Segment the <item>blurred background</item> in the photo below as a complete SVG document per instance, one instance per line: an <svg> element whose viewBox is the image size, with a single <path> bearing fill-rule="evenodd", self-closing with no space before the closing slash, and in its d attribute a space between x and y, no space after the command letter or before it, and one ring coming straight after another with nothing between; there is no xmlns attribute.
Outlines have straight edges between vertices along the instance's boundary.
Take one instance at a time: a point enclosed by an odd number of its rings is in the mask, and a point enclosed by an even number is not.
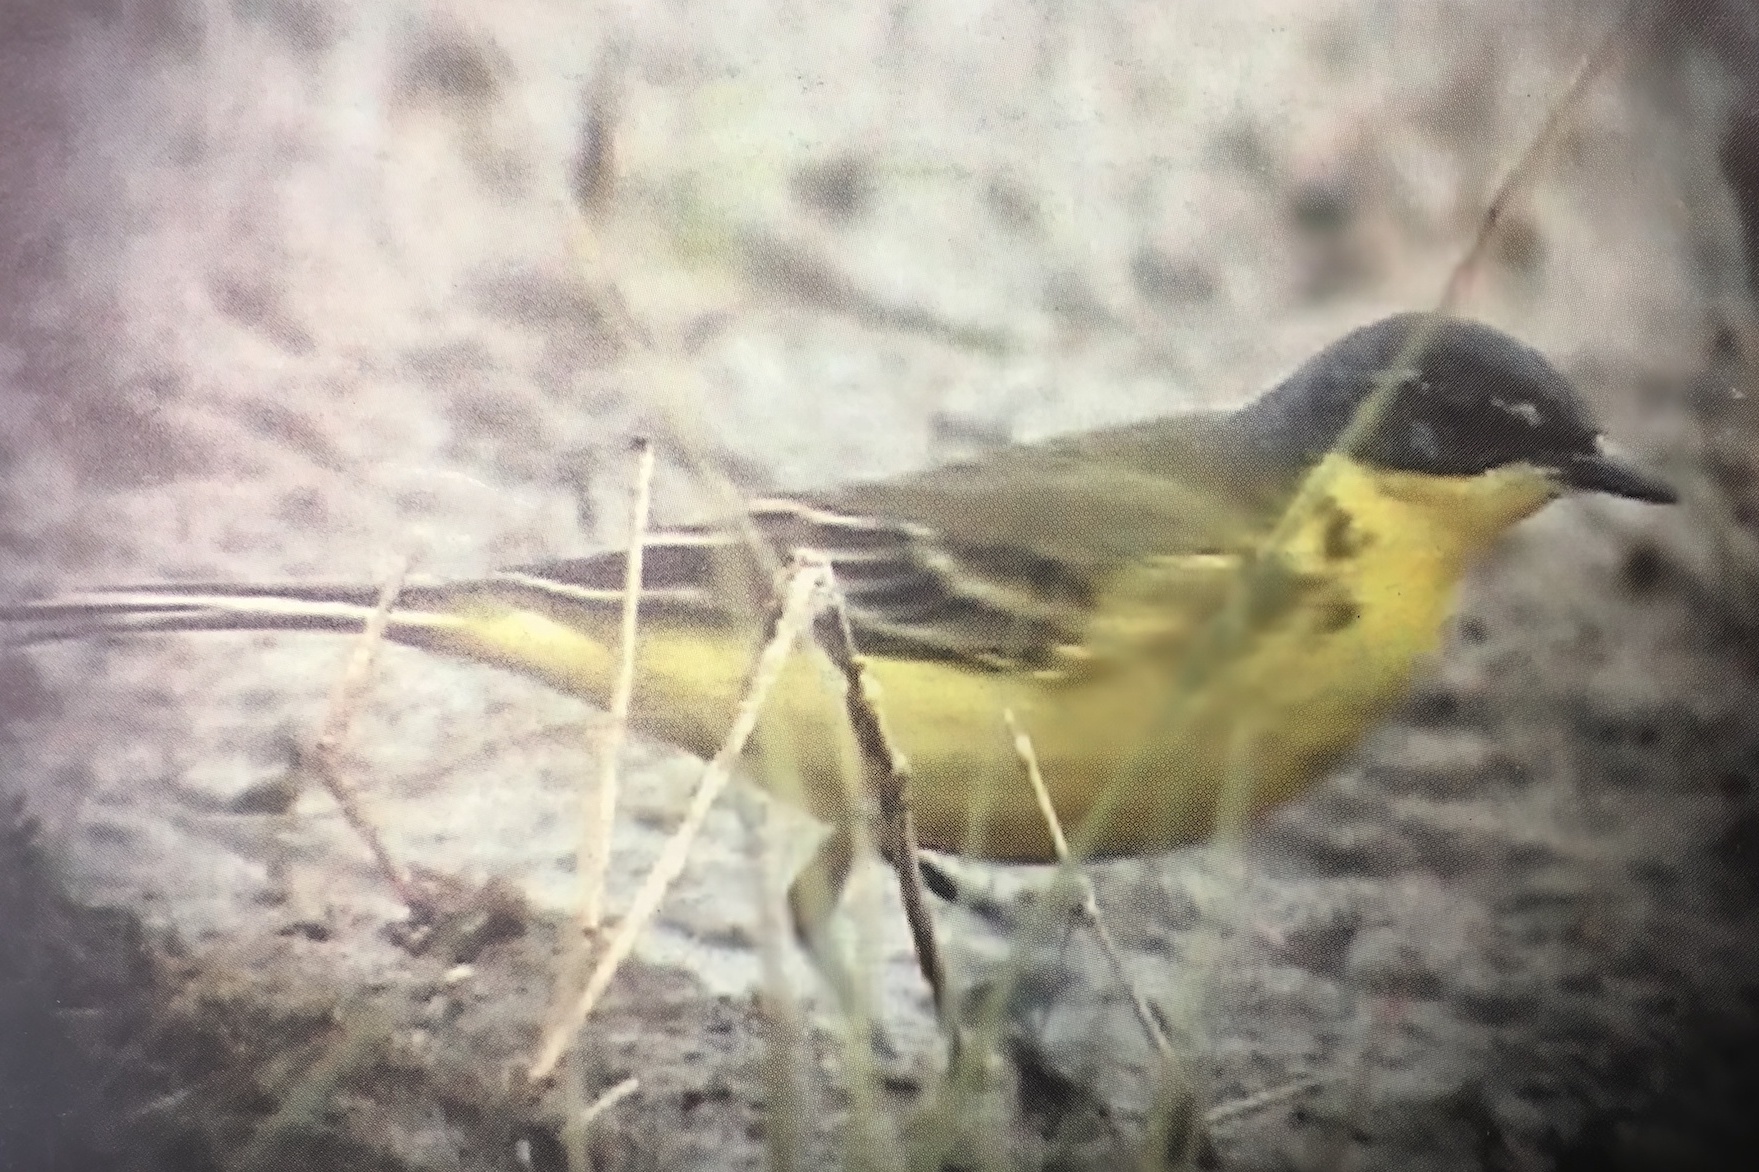
<svg viewBox="0 0 1759 1172"><path fill-rule="evenodd" d="M1019 440L1248 398L1338 333L1392 311L1433 306L1502 175L1622 10L1588 0L874 3L419 3L390 0L17 0L0 13L0 593L15 599L102 582L299 577L372 580L404 556L422 573L468 574L621 541L637 434L659 442L658 519L700 519L723 481L750 493L886 475ZM1759 10L1737 0L1644 3L1504 216L1458 310L1517 332L1573 374L1624 446L1670 472L1688 499L1670 513L1571 501L1522 528L1466 590L1456 631L1410 707L1341 774L1231 848L1097 868L1101 902L1214 1105L1315 1078L1326 1086L1215 1130L1223 1168L1709 1168L1750 1139L1759 716L1754 711L1759 419L1747 396L1759 179ZM201 989L222 970L243 1004L371 1004L431 1050L396 1069L495 1071L530 1042L546 979L538 959L483 963L474 991L410 1026L441 969L385 940L400 909L321 793L267 819L238 800L288 771L350 649L345 640L214 636L0 654L0 791L21 796L41 853L78 903L124 909L177 948ZM600 1167L758 1166L779 1148L839 1151L848 1102L811 973L789 959L819 1108L779 1127L765 1083L755 798L738 794L718 811L573 1093L642 1077L595 1150ZM389 648L349 740L348 762L401 855L452 876L509 879L543 912L571 908L579 788L593 768L585 707L501 674ZM215 1126L193 1111L212 1091L144 1025L72 1026L28 998L66 1001L59 968L19 964L2 1023L71 1063L72 1099L0 1076L0 1167L234 1167L294 1075ZM1152 1057L1107 971L1078 932L1034 992L1046 1052L1113 1107L1109 1133L1075 1140L1043 1118L1019 1124L1006 1157L1027 1167L1106 1150L1142 1115ZM462 1124L443 1090L391 1106L358 1089L372 1109L338 1110L323 1151L400 1168L490 1167L514 1148ZM628 897L701 768L662 746L634 744L611 898ZM936 1039L902 925L878 880L874 981L900 1051L929 1065ZM975 970L1009 938L991 921L945 911L954 954ZM1002 918L1044 875L967 868ZM899 1074L886 1092L905 1111L920 1083Z"/></svg>

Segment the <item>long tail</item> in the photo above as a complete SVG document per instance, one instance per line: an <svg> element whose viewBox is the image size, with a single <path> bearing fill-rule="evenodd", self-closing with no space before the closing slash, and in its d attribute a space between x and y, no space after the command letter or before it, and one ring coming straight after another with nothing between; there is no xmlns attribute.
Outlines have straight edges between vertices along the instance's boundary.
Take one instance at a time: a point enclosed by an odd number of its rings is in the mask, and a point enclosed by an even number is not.
<svg viewBox="0 0 1759 1172"><path fill-rule="evenodd" d="M379 587L346 583L281 582L277 583L166 583L98 588L60 597L0 605L0 648L20 647L62 640L202 631L299 631L345 633L360 631L378 604ZM386 632L390 638L419 645L430 641L423 636L452 625L476 604L523 605L537 611L574 614L613 613L620 603L620 588L599 583L610 567L586 566L600 559L584 559L464 580L436 581L411 580L399 594Z"/></svg>
<svg viewBox="0 0 1759 1172"><path fill-rule="evenodd" d="M313 587L296 584L257 586L208 583L107 588L46 600L0 605L0 647L18 647L60 640L176 632L246 630L301 630L339 632L359 630L374 607L375 595L370 589L328 585Z"/></svg>
<svg viewBox="0 0 1759 1172"><path fill-rule="evenodd" d="M288 581L271 583L178 582L99 587L56 598L0 604L0 649L62 640L197 631L281 630L344 633L360 631L378 603L379 588L370 584ZM568 622L594 624L616 613L622 602L624 560L620 550L598 555L519 567L472 579L410 579L398 595L388 629L388 637L421 645L424 634L456 624L461 614L520 608ZM716 575L708 560L728 543L692 533L677 533L655 541L645 555L643 609L701 612L700 619L721 608L713 596Z"/></svg>

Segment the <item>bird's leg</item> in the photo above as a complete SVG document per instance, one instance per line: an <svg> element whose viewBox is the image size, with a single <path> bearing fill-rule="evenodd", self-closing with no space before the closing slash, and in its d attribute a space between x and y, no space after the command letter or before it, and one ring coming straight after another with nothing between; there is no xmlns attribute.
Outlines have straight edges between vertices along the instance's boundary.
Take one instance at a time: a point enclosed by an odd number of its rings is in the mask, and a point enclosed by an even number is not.
<svg viewBox="0 0 1759 1172"><path fill-rule="evenodd" d="M852 866L854 849L853 833L848 826L838 826L831 831L796 877L788 890L789 911L795 936L830 985L845 1010L853 1009L853 987L850 976L831 943L830 924Z"/></svg>

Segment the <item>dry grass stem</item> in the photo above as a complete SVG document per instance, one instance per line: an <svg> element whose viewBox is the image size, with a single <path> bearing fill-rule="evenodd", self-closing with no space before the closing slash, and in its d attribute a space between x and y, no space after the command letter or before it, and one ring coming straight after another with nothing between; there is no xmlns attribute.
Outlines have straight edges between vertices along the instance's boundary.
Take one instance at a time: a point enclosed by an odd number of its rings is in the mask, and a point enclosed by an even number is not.
<svg viewBox="0 0 1759 1172"><path fill-rule="evenodd" d="M1580 102L1589 85L1611 67L1635 30L1636 17L1647 7L1639 0L1630 0L1594 50L1584 55L1558 97L1551 103L1538 130L1512 162L1487 203L1472 243L1451 272L1437 312L1445 312L1458 303L1490 244L1511 201L1532 181L1536 168L1555 145L1565 125L1566 117ZM1404 361L1421 351L1419 346Z"/></svg>
<svg viewBox="0 0 1759 1172"><path fill-rule="evenodd" d="M608 1089L590 1104L581 1115L577 1125L583 1129L590 1128L592 1124L622 1101L640 1089L640 1083L637 1077L631 1076Z"/></svg>
<svg viewBox="0 0 1759 1172"><path fill-rule="evenodd" d="M1613 64L1643 4L1631 0L1594 50L1585 55L1558 96L1549 105L1543 122L1514 158L1487 203L1471 244L1451 271L1436 307L1410 334L1395 360L1377 380L1372 393L1360 404L1350 422L1332 446L1332 452L1351 452L1373 431L1388 408L1403 376L1430 344L1441 319L1458 305L1513 200L1531 185L1538 168L1563 131L1568 116L1578 107L1590 84ZM1321 464L1305 477L1264 547L1272 551L1284 547L1329 485L1329 470Z"/></svg>
<svg viewBox="0 0 1759 1172"><path fill-rule="evenodd" d="M1078 912L1092 929L1117 979L1126 992L1135 1013L1148 1039L1163 1059L1173 1058L1174 1051L1159 1020L1128 973L1121 953L1099 909L1092 882L1071 856L1067 839L1049 795L1030 737L1020 726L1012 710L1004 710L1003 715L1052 838L1061 868L1074 876L1080 895Z"/></svg>
<svg viewBox="0 0 1759 1172"><path fill-rule="evenodd" d="M1329 1078L1314 1076L1293 1081L1210 1109L1205 1115L1205 1123L1212 1129L1236 1122L1248 1116L1296 1098L1327 1085Z"/></svg>
<svg viewBox="0 0 1759 1172"><path fill-rule="evenodd" d="M932 992L934 1003L949 1038L957 1043L957 1031L948 994L946 968L936 937L922 877L920 848L908 799L910 765L891 736L878 705L876 689L855 646L852 626L841 595L834 587L814 629L818 643L844 678L847 716L869 776L869 788L876 802L880 852L896 873L919 967Z"/></svg>
<svg viewBox="0 0 1759 1172"><path fill-rule="evenodd" d="M365 623L345 667L330 691L321 728L306 758L308 766L337 803L346 821L366 844L377 865L404 904L413 911L425 907L426 901L416 890L407 873L395 860L366 810L359 791L345 775L339 761L339 748L359 700L409 569L409 558L401 557L383 583L375 607Z"/></svg>
<svg viewBox="0 0 1759 1172"><path fill-rule="evenodd" d="M772 631L757 660L751 680L725 741L706 767L682 823L665 844L576 1001L545 1033L527 1075L532 1084L548 1081L567 1049L569 1040L591 1013L620 966L631 954L638 939L687 863L689 852L713 804L730 779L732 770L756 726L763 706L796 644L810 627L817 603L829 587L829 572L822 563L798 559L789 576Z"/></svg>
<svg viewBox="0 0 1759 1172"><path fill-rule="evenodd" d="M651 502L655 459L654 446L643 438L636 441L637 466L629 535L626 549L624 593L621 616L619 669L612 693L608 720L600 743L598 776L592 799L584 804L584 822L578 858L582 887L580 922L583 933L597 933L603 921L605 890L618 800L620 755L626 738L634 685L644 547Z"/></svg>
<svg viewBox="0 0 1759 1172"><path fill-rule="evenodd" d="M575 1086L569 1096L568 1117L556 1135L564 1155L567 1172L592 1172L595 1167L590 1141L593 1126L598 1119L640 1088L638 1077L629 1076L586 1102L585 1086ZM531 1167L534 1163L528 1153L518 1161L524 1166Z"/></svg>
<svg viewBox="0 0 1759 1172"><path fill-rule="evenodd" d="M1558 96L1550 103L1541 126L1516 155L1487 204L1471 245L1450 273L1437 307L1412 329L1403 346L1332 446L1332 452L1351 452L1373 430L1391 402L1403 374L1430 343L1442 317L1455 307L1510 204L1531 184L1538 167L1592 83L1613 64L1645 8L1639 0L1630 0L1595 50L1585 55ZM1224 607L1195 635L1161 717L1162 726L1176 726L1193 696L1199 695L1218 667L1236 653L1260 601L1278 571L1279 556L1331 487L1332 465L1321 462L1303 478L1251 564L1242 571ZM1074 858L1085 857L1090 838L1116 813L1126 780L1135 770L1127 765L1104 790L1075 835L1071 850Z"/></svg>

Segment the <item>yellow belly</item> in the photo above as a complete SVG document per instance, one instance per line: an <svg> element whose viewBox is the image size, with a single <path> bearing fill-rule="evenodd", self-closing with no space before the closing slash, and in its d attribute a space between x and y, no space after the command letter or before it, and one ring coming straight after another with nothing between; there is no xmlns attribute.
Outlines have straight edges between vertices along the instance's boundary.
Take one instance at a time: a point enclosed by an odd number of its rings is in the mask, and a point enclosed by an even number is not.
<svg viewBox="0 0 1759 1172"><path fill-rule="evenodd" d="M1054 857L1051 839L1000 713L1011 708L1028 735L1064 829L1094 857L1140 854L1203 840L1222 822L1244 820L1288 799L1327 774L1402 697L1444 624L1455 581L1373 581L1372 574L1348 576L1335 584L1359 600L1360 616L1340 628L1326 610L1302 608L1232 649L1225 647L1190 691L1177 687L1181 664L1149 656L1055 683L963 671L955 679L942 667L876 659L871 668L884 686L885 712L914 767L912 804L924 844L977 857L1009 861L1046 861Z"/></svg>

